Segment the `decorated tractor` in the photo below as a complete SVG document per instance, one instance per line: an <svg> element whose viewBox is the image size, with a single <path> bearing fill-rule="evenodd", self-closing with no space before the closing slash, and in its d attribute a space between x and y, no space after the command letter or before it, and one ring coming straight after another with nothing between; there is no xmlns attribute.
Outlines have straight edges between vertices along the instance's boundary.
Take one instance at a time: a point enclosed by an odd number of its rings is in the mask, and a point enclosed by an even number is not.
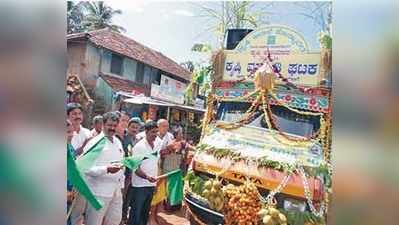
<svg viewBox="0 0 399 225"><path fill-rule="evenodd" d="M322 52L310 52L307 43L299 33L287 27L274 25L250 32L233 50L221 50L213 56L213 66L212 89L207 100L207 109L202 126L202 134L185 181L185 201L191 224L265 224L269 225L288 224L326 224L329 200L331 193L331 166L330 162L331 120L330 82L326 79L331 65L325 65Z"/></svg>

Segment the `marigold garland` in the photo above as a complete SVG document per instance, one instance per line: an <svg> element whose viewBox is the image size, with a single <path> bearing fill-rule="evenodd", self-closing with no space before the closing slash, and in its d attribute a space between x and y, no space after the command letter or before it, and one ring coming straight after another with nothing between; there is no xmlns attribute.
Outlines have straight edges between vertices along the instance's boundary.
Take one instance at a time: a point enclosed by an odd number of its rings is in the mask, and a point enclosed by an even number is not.
<svg viewBox="0 0 399 225"><path fill-rule="evenodd" d="M216 124L216 127L228 130L235 129L236 129L243 126L243 125L248 124L250 119L252 119L257 109L261 102L260 101L260 95L258 95L256 99L251 105L241 118L237 121L236 122L232 122L220 124Z"/></svg>
<svg viewBox="0 0 399 225"><path fill-rule="evenodd" d="M264 100L263 103L263 109L265 114L267 114L269 121L270 119L270 124L273 125L269 128L275 128L279 133L281 135L285 138L291 141L310 141L318 138L320 134L324 132L325 126L323 116L320 116L320 127L318 131L314 133L310 136L304 137L303 138L297 137L293 137L288 135L284 132L282 131L274 117L271 111L270 103L268 101Z"/></svg>
<svg viewBox="0 0 399 225"><path fill-rule="evenodd" d="M216 127L228 130L240 128L246 124L248 124L250 119L252 119L258 107L261 105L267 126L271 129L273 128L277 130L277 134L272 130L270 130L274 138L281 143L291 146L307 146L311 140L320 140L323 144L323 148L325 145L324 140L326 137L328 124L327 126L323 117L323 113L304 112L293 108L278 99L272 91L260 90L262 91L257 91L258 93L255 100L244 114L238 121L220 124L216 124ZM282 131L277 122L274 118L272 113L270 104L267 100L269 94L277 101L278 105L282 106L301 115L320 116L320 129L309 137L300 138L291 136ZM210 121L206 119L204 122L204 124L207 120L206 125L208 125ZM249 97L250 95L246 96Z"/></svg>
<svg viewBox="0 0 399 225"><path fill-rule="evenodd" d="M255 96L256 98L259 93L259 92L260 91L257 90L253 91L243 96L236 97L235 96L234 101L249 101L254 97L255 93L257 95ZM228 98L224 97L214 96L216 100L221 101L227 101L231 99L232 98Z"/></svg>

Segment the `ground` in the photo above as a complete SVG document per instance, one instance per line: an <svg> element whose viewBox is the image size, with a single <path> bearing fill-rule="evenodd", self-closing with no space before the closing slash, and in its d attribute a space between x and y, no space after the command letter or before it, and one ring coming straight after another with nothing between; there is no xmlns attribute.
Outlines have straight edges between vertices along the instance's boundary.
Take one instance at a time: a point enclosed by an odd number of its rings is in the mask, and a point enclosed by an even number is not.
<svg viewBox="0 0 399 225"><path fill-rule="evenodd" d="M180 210L172 213L166 212L162 209L158 212L158 218L159 224L157 225L188 225L190 224L188 220L184 217L185 213L183 209ZM148 225L156 225L158 224L154 221L150 221L152 222Z"/></svg>

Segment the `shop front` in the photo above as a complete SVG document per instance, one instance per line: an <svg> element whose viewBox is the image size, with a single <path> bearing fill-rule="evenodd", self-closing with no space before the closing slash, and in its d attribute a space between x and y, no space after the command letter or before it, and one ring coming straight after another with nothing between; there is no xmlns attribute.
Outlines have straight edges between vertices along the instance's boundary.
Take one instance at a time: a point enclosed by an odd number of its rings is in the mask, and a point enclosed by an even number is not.
<svg viewBox="0 0 399 225"><path fill-rule="evenodd" d="M172 104L167 112L166 116L160 118L167 118L171 126L175 126L178 125L183 127L185 136L187 140L191 140L195 142L199 141L200 133L200 129L199 127L202 116L204 112L203 103L202 101L202 106L197 106L193 107L184 105L184 93L188 85L170 77L162 75L161 80L159 85L152 84L151 91L151 97L158 100L168 102ZM201 105L201 101L199 101L199 105Z"/></svg>
<svg viewBox="0 0 399 225"><path fill-rule="evenodd" d="M170 119L169 121L172 126L175 125L179 125L183 127L184 131L184 135L187 141L191 141L195 144L199 142L201 132L201 128L200 127L201 123L205 110L203 109L190 106L180 105L174 105L172 109L171 110L171 114Z"/></svg>
<svg viewBox="0 0 399 225"><path fill-rule="evenodd" d="M163 118L167 119L170 108L173 104L167 102L154 99L150 97L140 95L138 96L130 95L126 96L126 93L124 98L120 107L120 110L126 111L131 117L140 117L144 121L151 120L156 121L159 119Z"/></svg>

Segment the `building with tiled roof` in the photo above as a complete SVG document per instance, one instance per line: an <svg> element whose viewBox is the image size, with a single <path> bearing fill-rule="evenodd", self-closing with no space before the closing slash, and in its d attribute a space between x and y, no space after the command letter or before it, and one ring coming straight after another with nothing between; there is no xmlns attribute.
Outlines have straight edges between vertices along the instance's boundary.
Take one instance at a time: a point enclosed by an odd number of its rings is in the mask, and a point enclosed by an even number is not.
<svg viewBox="0 0 399 225"><path fill-rule="evenodd" d="M98 100L105 103L105 108L100 111L109 109L115 98L115 94L120 92L140 94L147 96L151 96L151 88L156 87L158 91L162 80L166 78L173 83L180 85L187 85L191 78L191 73L187 70L171 59L159 52L143 45L128 37L119 33L114 32L108 29L102 29L88 32L67 35L68 69L67 74L78 75L85 86L89 94L95 101Z"/></svg>
<svg viewBox="0 0 399 225"><path fill-rule="evenodd" d="M83 33L73 34L67 35L67 40L71 41L75 39L87 38L91 42L98 47L101 47L131 58L153 67L182 78L186 80L191 80L191 73L182 67L171 59L164 55L162 53L147 47L124 35L111 31L108 29L102 29Z"/></svg>

